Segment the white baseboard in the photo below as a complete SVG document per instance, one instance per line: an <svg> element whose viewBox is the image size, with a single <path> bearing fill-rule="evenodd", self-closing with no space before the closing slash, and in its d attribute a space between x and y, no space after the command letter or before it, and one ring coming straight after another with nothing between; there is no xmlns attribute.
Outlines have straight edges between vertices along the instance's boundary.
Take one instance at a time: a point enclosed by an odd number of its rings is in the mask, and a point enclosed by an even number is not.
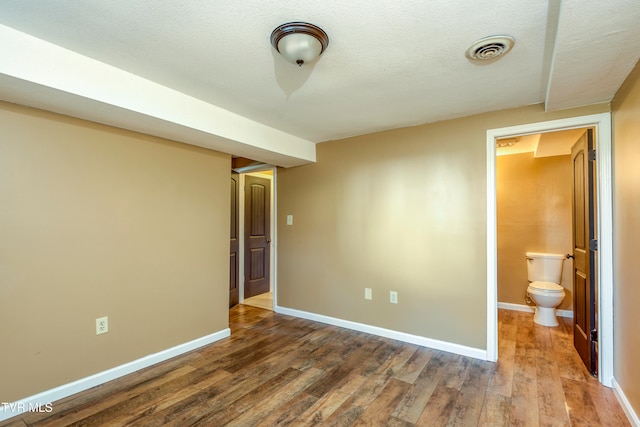
<svg viewBox="0 0 640 427"><path fill-rule="evenodd" d="M629 421L632 425L636 427L640 427L640 419L629 402L617 381L613 377L612 382L612 386L615 395L627 417Z"/></svg>
<svg viewBox="0 0 640 427"><path fill-rule="evenodd" d="M534 307L523 304L516 304L510 303L498 302L498 308L506 309L508 310L525 312L534 313ZM573 310L556 310L556 315L562 317L569 318L573 318Z"/></svg>
<svg viewBox="0 0 640 427"><path fill-rule="evenodd" d="M374 335L444 351L483 360L487 360L487 351L483 349L479 349L437 340L369 325L303 311L278 306L274 306L274 311L283 314L306 319L362 332L368 333Z"/></svg>
<svg viewBox="0 0 640 427"><path fill-rule="evenodd" d="M217 332L141 358L107 370L37 394L15 402L0 402L0 422L29 411L48 412L55 409L53 402L142 369L188 352L230 336L230 328L225 329Z"/></svg>

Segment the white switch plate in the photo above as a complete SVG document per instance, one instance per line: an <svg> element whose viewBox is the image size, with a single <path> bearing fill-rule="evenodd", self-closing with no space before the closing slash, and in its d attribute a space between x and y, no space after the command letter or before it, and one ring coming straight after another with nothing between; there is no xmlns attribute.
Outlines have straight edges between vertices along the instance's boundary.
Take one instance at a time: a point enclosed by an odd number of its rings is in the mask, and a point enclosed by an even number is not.
<svg viewBox="0 0 640 427"><path fill-rule="evenodd" d="M293 215L289 214L288 216L287 214L286 224L289 225L293 225Z"/></svg>
<svg viewBox="0 0 640 427"><path fill-rule="evenodd" d="M100 318L96 318L96 335L98 335L103 334L108 332L108 317L104 317Z"/></svg>
<svg viewBox="0 0 640 427"><path fill-rule="evenodd" d="M365 299L368 300L372 300L372 289L370 288L365 288Z"/></svg>
<svg viewBox="0 0 640 427"><path fill-rule="evenodd" d="M390 291L390 303L397 304L398 302L398 295L396 291Z"/></svg>

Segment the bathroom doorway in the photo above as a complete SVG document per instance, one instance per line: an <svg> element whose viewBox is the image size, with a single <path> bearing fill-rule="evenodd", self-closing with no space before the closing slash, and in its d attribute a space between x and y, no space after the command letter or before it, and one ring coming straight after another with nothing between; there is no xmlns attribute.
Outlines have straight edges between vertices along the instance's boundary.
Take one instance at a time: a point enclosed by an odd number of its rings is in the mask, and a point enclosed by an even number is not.
<svg viewBox="0 0 640 427"><path fill-rule="evenodd" d="M593 128L573 129L499 139L497 143L496 176L497 186L498 308L528 312L539 310L529 297L527 276L530 263L524 260L524 253L538 253L549 254L561 260L561 279L556 282L564 290L561 299L553 311L559 317L569 318L572 324L564 320L561 329L572 331L575 348L592 375L597 372L593 338L595 331L595 275L591 274L595 251L589 244L594 238L595 162L588 157L594 146ZM556 320L547 318L550 325Z"/></svg>
<svg viewBox="0 0 640 427"><path fill-rule="evenodd" d="M533 312L535 305L528 297L527 264L525 253L529 252L561 255L563 260L561 280L557 282L564 290L565 296L556 310L559 316L569 318L573 315L572 304L573 294L571 262L563 257L572 252L572 193L571 148L586 130L581 128L572 130L520 136L498 139L496 148L497 222L498 307L516 311Z"/></svg>
<svg viewBox="0 0 640 427"><path fill-rule="evenodd" d="M612 276L612 195L611 184L612 180L611 163L611 119L609 113L599 114L497 129L487 130L487 192L488 196L487 211L488 258L487 281L487 314L488 318L487 343L487 360L495 360L499 357L497 349L498 270L497 265L497 228L496 149L497 140L558 131L572 130L580 128L593 128L598 147L596 155L598 162L598 174L596 184L598 196L596 203L596 229L599 249L594 268L597 281L597 305L599 312L599 339L596 346L598 356L597 369L600 382L608 386L612 386L613 372L612 352L613 346L612 334L613 330Z"/></svg>

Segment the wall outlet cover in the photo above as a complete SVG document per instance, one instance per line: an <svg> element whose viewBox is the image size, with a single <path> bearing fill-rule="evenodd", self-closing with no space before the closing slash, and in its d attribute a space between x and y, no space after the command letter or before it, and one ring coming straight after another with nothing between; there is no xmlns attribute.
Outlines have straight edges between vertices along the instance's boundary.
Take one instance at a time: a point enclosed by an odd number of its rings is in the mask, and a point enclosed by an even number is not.
<svg viewBox="0 0 640 427"><path fill-rule="evenodd" d="M390 303L397 304L398 302L398 295L396 291L390 291Z"/></svg>

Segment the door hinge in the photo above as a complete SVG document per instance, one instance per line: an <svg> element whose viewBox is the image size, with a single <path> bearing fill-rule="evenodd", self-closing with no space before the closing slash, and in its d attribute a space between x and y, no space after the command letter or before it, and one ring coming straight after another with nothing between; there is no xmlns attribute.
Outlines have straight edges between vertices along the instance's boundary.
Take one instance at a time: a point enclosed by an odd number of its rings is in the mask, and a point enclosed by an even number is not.
<svg viewBox="0 0 640 427"><path fill-rule="evenodd" d="M588 160L591 161L596 161L596 150L594 149L588 151Z"/></svg>
<svg viewBox="0 0 640 427"><path fill-rule="evenodd" d="M590 240L589 249L592 251L597 251L598 249L598 243L597 239L592 239Z"/></svg>
<svg viewBox="0 0 640 427"><path fill-rule="evenodd" d="M596 329L592 329L590 333L590 338L592 342L597 342L598 340L598 333Z"/></svg>

